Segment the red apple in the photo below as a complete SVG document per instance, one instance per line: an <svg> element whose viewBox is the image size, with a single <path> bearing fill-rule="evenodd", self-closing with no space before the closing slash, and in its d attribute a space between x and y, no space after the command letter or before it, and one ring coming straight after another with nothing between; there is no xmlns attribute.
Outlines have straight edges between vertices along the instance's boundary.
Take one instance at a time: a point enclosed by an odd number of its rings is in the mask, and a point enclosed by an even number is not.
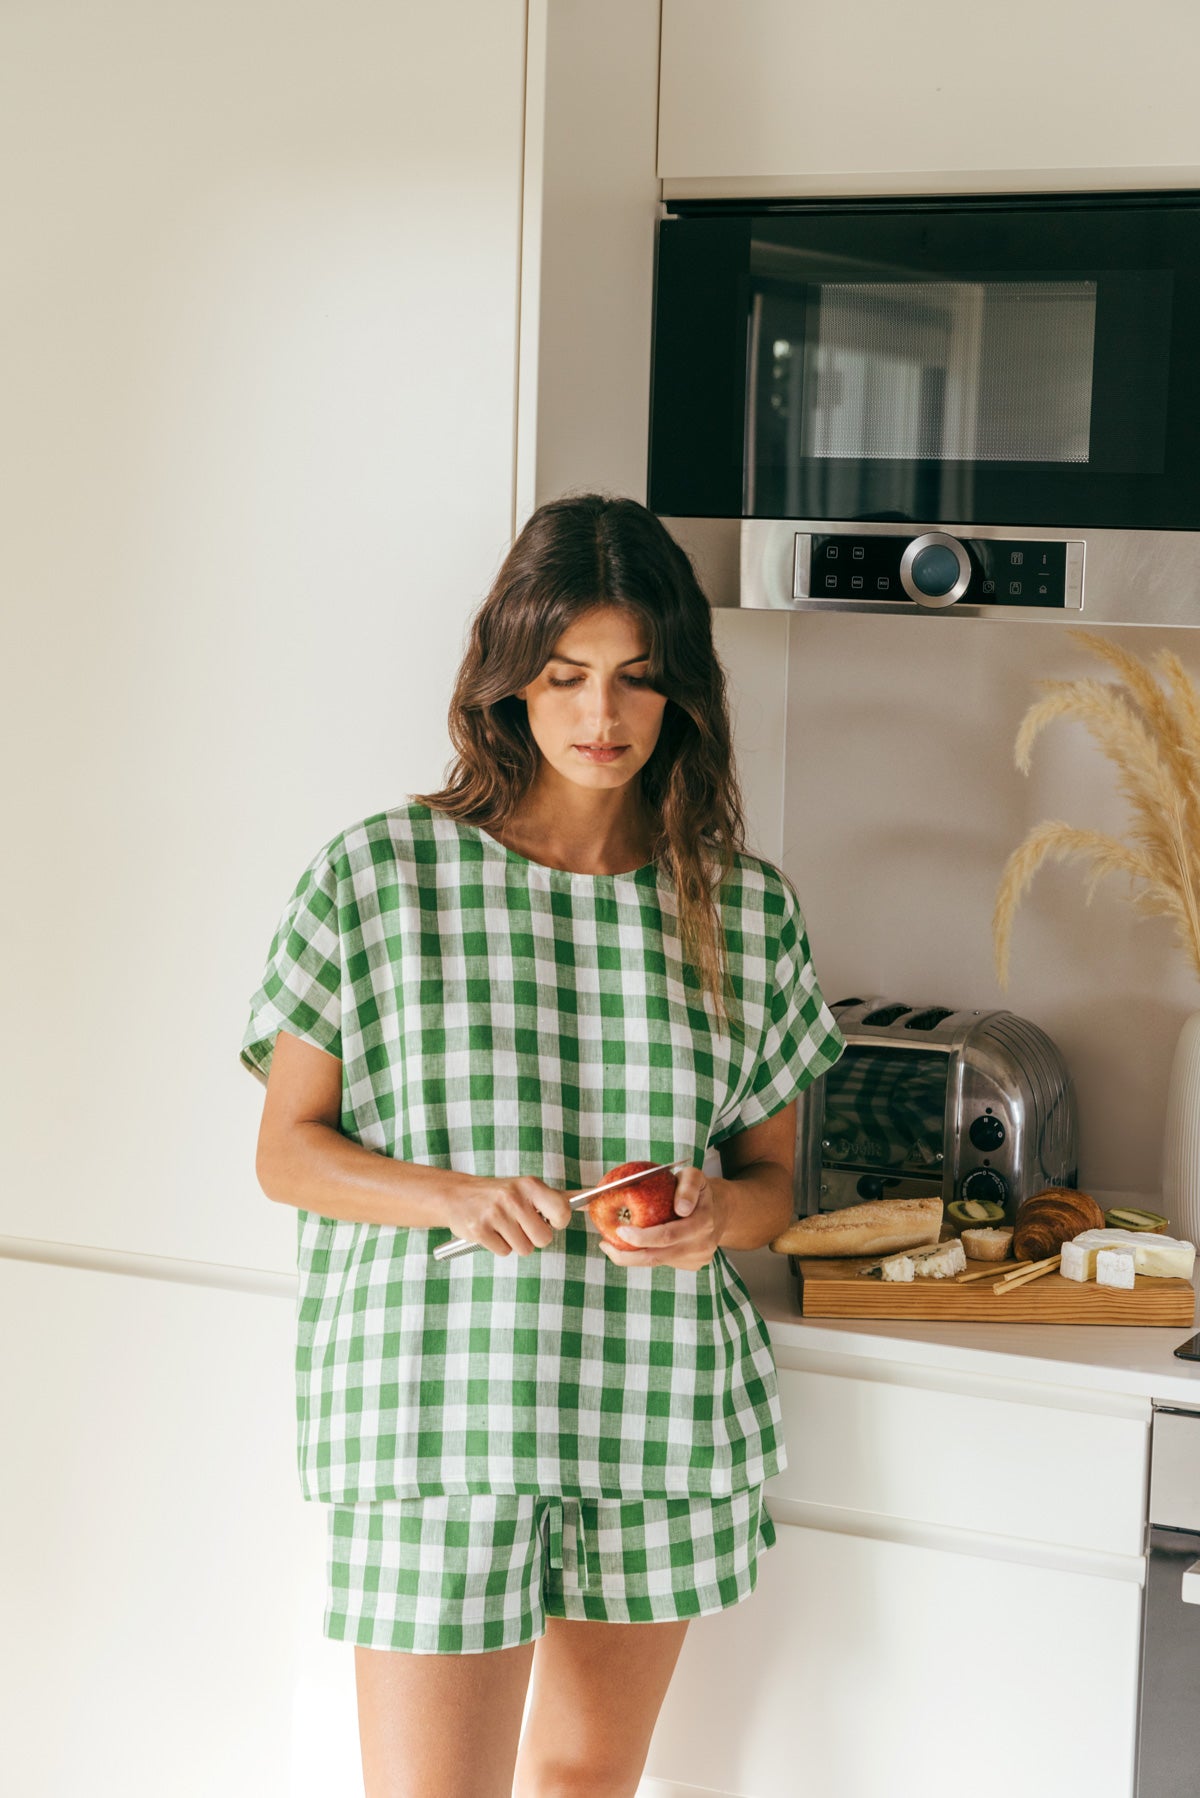
<svg viewBox="0 0 1200 1798"><path fill-rule="evenodd" d="M636 1246L617 1234L619 1226L629 1224L640 1228L651 1227L670 1221L674 1216L675 1173L661 1170L640 1181L633 1181L613 1192L599 1195L588 1202L587 1211L602 1237L614 1246L628 1250ZM604 1182L614 1181L652 1168L655 1164L643 1161L635 1161L620 1165L604 1175Z"/></svg>

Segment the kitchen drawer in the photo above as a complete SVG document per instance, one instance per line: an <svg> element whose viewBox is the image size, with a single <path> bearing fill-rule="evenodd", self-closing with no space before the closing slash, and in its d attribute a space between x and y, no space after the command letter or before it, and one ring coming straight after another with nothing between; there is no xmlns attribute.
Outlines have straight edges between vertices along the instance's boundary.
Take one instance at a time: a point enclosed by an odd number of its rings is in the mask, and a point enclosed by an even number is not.
<svg viewBox="0 0 1200 1798"><path fill-rule="evenodd" d="M1045 1388L1030 1387L1035 1402L1023 1402L1015 1385L1012 1397L898 1382L894 1365L884 1380L780 1367L778 1375L789 1467L768 1483L768 1497L1085 1550L1135 1556L1143 1554L1149 1431L1148 1419L1047 1404Z"/></svg>
<svg viewBox="0 0 1200 1798"><path fill-rule="evenodd" d="M986 1559L779 1523L776 1546L759 1559L756 1590L748 1600L691 1623L654 1732L642 1798L861 1798L1131 1798L1141 1593L1134 1582Z"/></svg>

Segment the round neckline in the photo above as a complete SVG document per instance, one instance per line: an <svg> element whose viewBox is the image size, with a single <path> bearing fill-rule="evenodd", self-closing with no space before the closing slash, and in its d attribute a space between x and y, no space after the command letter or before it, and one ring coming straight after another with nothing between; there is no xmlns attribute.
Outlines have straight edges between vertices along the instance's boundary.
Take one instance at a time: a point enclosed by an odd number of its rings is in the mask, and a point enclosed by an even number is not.
<svg viewBox="0 0 1200 1798"><path fill-rule="evenodd" d="M550 874L561 874L573 879L602 880L629 879L650 870L657 870L657 864L653 859L630 870L624 870L613 873L599 873L558 868L521 855L478 825L458 819L460 827L469 829L474 832L484 841L503 853L510 861Z"/></svg>

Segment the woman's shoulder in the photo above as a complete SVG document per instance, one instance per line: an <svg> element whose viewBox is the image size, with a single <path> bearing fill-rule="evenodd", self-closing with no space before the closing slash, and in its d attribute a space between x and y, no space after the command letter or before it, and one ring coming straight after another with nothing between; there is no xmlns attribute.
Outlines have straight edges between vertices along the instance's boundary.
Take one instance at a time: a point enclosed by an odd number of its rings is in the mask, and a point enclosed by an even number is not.
<svg viewBox="0 0 1200 1798"><path fill-rule="evenodd" d="M737 852L733 858L733 866L723 885L723 903L728 910L758 913L766 919L775 919L777 928L786 916L800 914L800 902L793 883L776 864L749 850Z"/></svg>
<svg viewBox="0 0 1200 1798"><path fill-rule="evenodd" d="M314 870L329 869L335 878L353 878L358 885L364 876L374 879L394 878L398 871L445 859L461 850L463 832L455 820L434 811L424 802L407 801L355 820L323 845L309 864Z"/></svg>

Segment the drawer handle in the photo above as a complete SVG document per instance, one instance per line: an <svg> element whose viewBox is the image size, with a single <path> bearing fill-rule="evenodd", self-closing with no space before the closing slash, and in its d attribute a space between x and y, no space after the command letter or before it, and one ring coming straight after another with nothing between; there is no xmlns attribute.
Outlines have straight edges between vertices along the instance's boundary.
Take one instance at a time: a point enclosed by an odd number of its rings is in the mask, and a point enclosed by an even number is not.
<svg viewBox="0 0 1200 1798"><path fill-rule="evenodd" d="M1183 1573L1181 1595L1183 1603L1200 1604L1200 1558L1191 1564Z"/></svg>

